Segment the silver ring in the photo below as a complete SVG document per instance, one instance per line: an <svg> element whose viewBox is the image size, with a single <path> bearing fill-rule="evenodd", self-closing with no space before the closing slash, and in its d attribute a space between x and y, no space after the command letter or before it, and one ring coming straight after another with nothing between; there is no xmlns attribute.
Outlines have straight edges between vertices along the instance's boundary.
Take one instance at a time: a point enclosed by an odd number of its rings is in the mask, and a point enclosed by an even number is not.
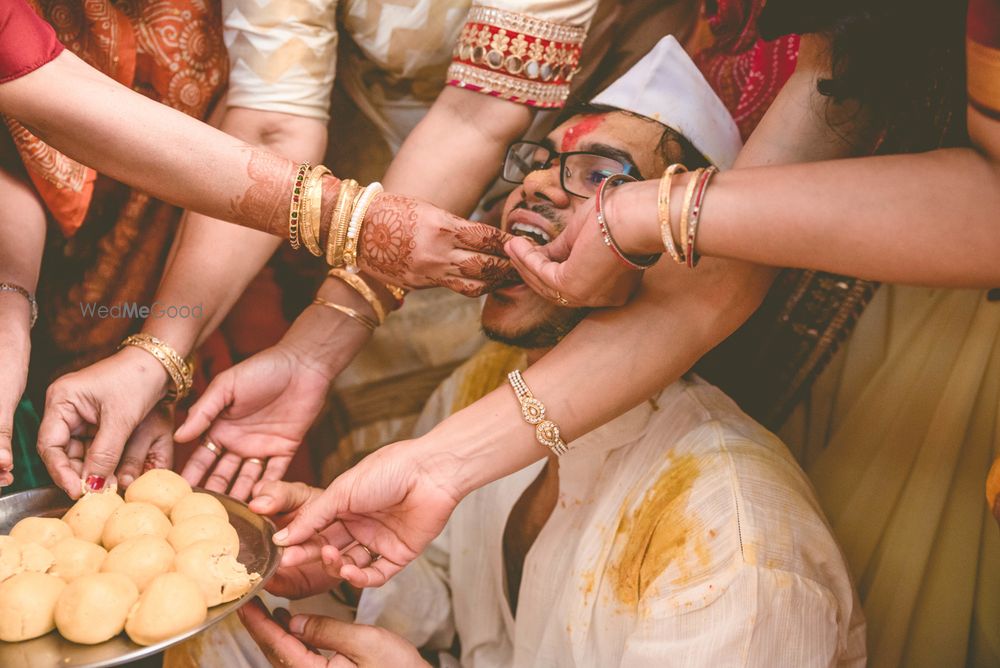
<svg viewBox="0 0 1000 668"><path fill-rule="evenodd" d="M217 457L221 455L223 451L223 449L207 438L202 445Z"/></svg>
<svg viewBox="0 0 1000 668"><path fill-rule="evenodd" d="M362 544L358 543L358 546L366 552L370 558L372 564L373 563L381 558L380 554L372 552L368 547Z"/></svg>
<svg viewBox="0 0 1000 668"><path fill-rule="evenodd" d="M261 466L265 466L265 462L261 459L255 457L251 457L244 460L248 463L252 463L257 464Z"/></svg>

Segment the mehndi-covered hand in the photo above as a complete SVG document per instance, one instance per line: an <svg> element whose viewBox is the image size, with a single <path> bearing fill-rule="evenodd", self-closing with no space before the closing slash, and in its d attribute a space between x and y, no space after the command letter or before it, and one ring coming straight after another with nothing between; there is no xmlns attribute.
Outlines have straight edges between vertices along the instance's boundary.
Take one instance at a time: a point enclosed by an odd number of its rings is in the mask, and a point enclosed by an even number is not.
<svg viewBox="0 0 1000 668"><path fill-rule="evenodd" d="M511 237L495 227L468 221L420 200L391 194L378 196L367 212L360 242L359 264L366 272L385 282L408 288L445 287L468 296L479 296L504 285L521 281L504 251L504 243Z"/></svg>
<svg viewBox="0 0 1000 668"><path fill-rule="evenodd" d="M429 664L422 659L416 647L398 635L377 627L350 623L318 615L292 615L280 607L271 615L259 599L254 599L239 609L239 618L274 667L295 666L301 668L429 668ZM335 651L334 657L326 658L311 648Z"/></svg>

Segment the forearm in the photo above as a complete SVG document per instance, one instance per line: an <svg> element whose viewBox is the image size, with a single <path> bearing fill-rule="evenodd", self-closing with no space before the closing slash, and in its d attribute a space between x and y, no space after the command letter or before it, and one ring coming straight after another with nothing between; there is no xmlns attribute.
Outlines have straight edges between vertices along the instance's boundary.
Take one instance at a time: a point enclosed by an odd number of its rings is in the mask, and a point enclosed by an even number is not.
<svg viewBox="0 0 1000 668"><path fill-rule="evenodd" d="M188 355L218 326L248 285L263 267L281 243L279 239L257 231L236 226L195 213L186 213L176 238L155 300L161 304L200 307L200 318L159 318L146 320L144 331L167 341L183 355ZM319 163L325 147L327 130L322 123L309 118L230 107L222 118L220 127L227 134L298 162Z"/></svg>
<svg viewBox="0 0 1000 668"><path fill-rule="evenodd" d="M507 145L527 131L534 114L529 107L478 93L453 87L446 87L423 119L408 137L386 173L384 183L387 191L418 197L459 215L468 215L475 207L484 192L496 177Z"/></svg>

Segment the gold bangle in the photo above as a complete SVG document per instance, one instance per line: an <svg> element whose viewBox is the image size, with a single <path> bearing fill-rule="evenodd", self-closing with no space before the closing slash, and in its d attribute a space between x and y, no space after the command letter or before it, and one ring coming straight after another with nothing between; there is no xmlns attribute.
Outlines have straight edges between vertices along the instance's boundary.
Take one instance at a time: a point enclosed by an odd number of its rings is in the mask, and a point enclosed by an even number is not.
<svg viewBox="0 0 1000 668"><path fill-rule="evenodd" d="M318 257L324 254L319 244L320 236L319 232L322 201L322 186L321 179L323 175L331 173L329 169L321 164L312 169L306 179L303 190L302 201L303 206L301 218L301 235L302 241L311 254Z"/></svg>
<svg viewBox="0 0 1000 668"><path fill-rule="evenodd" d="M704 172L704 168L699 168L691 173L690 180L686 189L681 212L681 217L679 222L681 237L681 247L686 250L689 246L688 231L688 218L691 206L699 180Z"/></svg>
<svg viewBox="0 0 1000 668"><path fill-rule="evenodd" d="M374 333L377 326L374 320L364 315L349 307L334 303L319 297L313 299L313 304L319 305L333 309L353 319Z"/></svg>
<svg viewBox="0 0 1000 668"><path fill-rule="evenodd" d="M535 437L538 442L551 450L556 456L561 456L568 450L568 446L561 438L559 427L553 421L546 419L546 408L530 391L519 370L514 370L508 374L508 380L520 404L523 418L527 423L535 427Z"/></svg>
<svg viewBox="0 0 1000 668"><path fill-rule="evenodd" d="M658 194L658 209L661 238L665 248L674 261L679 264L685 264L683 247L678 246L674 238L671 223L671 211L670 206L672 182L674 174L686 172L687 168L682 164L676 163L669 166L661 177Z"/></svg>
<svg viewBox="0 0 1000 668"><path fill-rule="evenodd" d="M385 286L386 288L394 298L400 307L403 303L408 290L398 286L386 283Z"/></svg>
<svg viewBox="0 0 1000 668"><path fill-rule="evenodd" d="M143 333L127 336L120 345L119 349L129 346L139 347L152 355L164 366L174 385L173 390L169 390L165 398L169 402L176 402L186 397L190 392L193 382L194 365L185 360L167 343L151 335Z"/></svg>
<svg viewBox="0 0 1000 668"><path fill-rule="evenodd" d="M328 271L328 276L334 278L341 280L357 292L371 307L375 314L378 325L382 325L386 319L387 315L385 308L375 292L361 276L350 272L342 268L335 268Z"/></svg>
<svg viewBox="0 0 1000 668"><path fill-rule="evenodd" d="M298 250L300 246L299 236L298 232L299 220L301 213L301 199L303 182L310 167L309 163L303 163L299 165L293 187L290 206L289 221L289 243L294 250Z"/></svg>
<svg viewBox="0 0 1000 668"><path fill-rule="evenodd" d="M692 269L697 266L699 259L695 249L700 218L707 189L712 178L719 170L713 165L704 170L699 180L693 205L687 218L688 234L688 245L686 249L686 265Z"/></svg>
<svg viewBox="0 0 1000 668"><path fill-rule="evenodd" d="M344 263L347 269L355 273L358 271L358 262L360 247L360 241L366 214L369 207L374 200L384 190L379 182L374 182L366 186L360 197L352 214L344 251Z"/></svg>
<svg viewBox="0 0 1000 668"><path fill-rule="evenodd" d="M337 266L342 263L343 241L346 237L346 230L353 207L349 205L354 198L359 188L359 184L354 179L346 179L341 181L336 204L331 218L330 229L328 234L326 258L327 264L331 266Z"/></svg>

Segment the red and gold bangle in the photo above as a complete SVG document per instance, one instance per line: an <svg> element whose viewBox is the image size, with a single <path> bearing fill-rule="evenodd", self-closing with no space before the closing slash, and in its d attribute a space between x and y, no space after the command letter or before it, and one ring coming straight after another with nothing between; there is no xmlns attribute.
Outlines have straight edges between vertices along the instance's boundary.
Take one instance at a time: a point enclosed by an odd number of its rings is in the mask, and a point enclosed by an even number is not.
<svg viewBox="0 0 1000 668"><path fill-rule="evenodd" d="M299 165L293 187L290 206L289 223L289 242L292 248L296 250L300 248L299 232L298 227L301 208L301 201L303 182L310 167L309 163L303 163Z"/></svg>
<svg viewBox="0 0 1000 668"><path fill-rule="evenodd" d="M600 228L605 245L609 247L622 264L632 270L641 271L654 265L661 255L656 254L633 259L628 257L622 250L613 237L604 214L604 197L607 187L613 183L635 181L635 178L624 174L615 174L604 180L598 188L596 203L597 222Z"/></svg>
<svg viewBox="0 0 1000 668"><path fill-rule="evenodd" d="M704 172L704 168L697 168L691 175L686 189L682 206L679 227L681 239L681 247L685 252L685 257L689 245L688 232L688 219L691 207L698 183L701 177Z"/></svg>
<svg viewBox="0 0 1000 668"><path fill-rule="evenodd" d="M687 168L682 164L676 163L669 166L665 171L659 183L658 196L658 209L661 238L665 248L675 262L679 264L685 264L685 252L682 246L678 245L674 238L671 222L671 211L670 207L672 183L674 174L686 172Z"/></svg>
<svg viewBox="0 0 1000 668"><path fill-rule="evenodd" d="M698 226L706 192L711 178L719 171L716 167L710 166L699 176L698 185L695 190L696 195L687 220L687 245L685 250L687 267L692 268L698 265L699 258L696 253L695 249Z"/></svg>

